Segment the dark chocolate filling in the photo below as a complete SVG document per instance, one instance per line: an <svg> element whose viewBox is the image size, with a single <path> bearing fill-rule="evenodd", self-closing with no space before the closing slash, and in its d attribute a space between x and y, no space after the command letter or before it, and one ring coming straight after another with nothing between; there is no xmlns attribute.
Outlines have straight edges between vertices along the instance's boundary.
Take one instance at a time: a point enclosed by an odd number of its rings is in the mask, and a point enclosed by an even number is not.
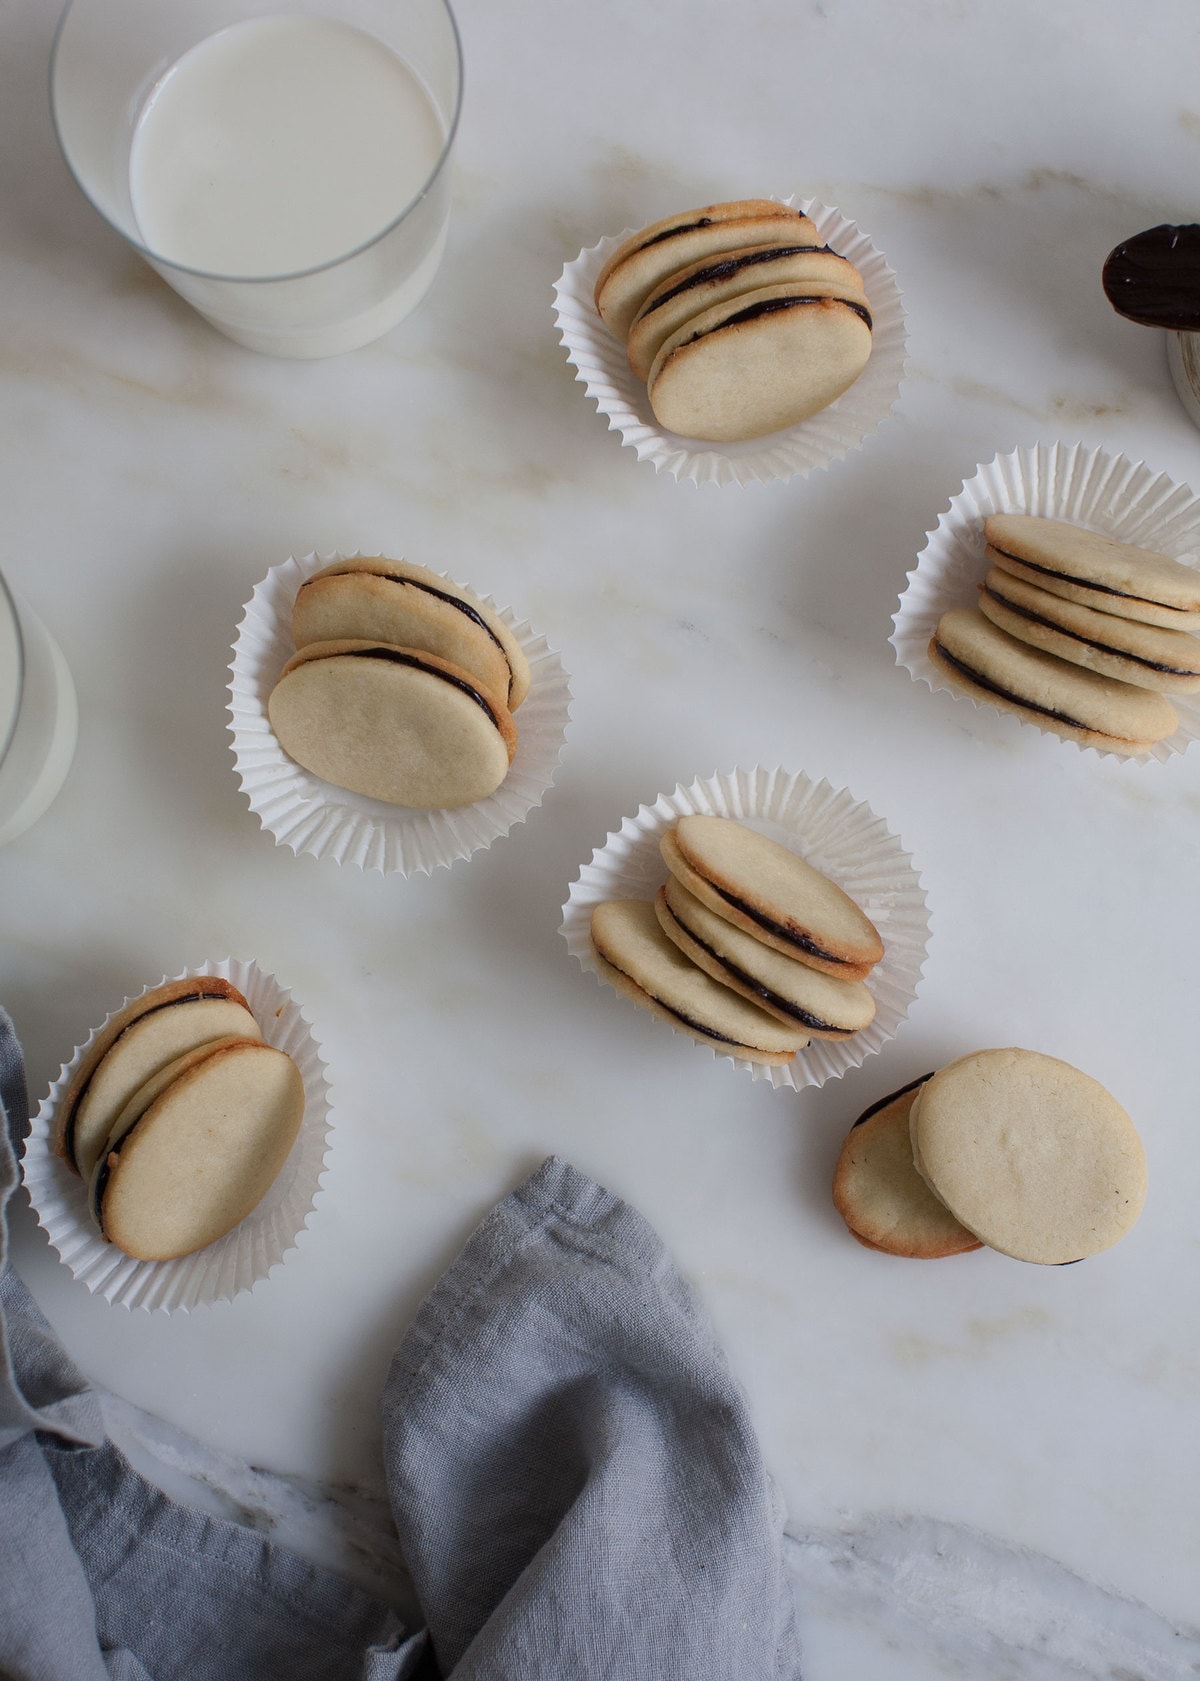
<svg viewBox="0 0 1200 1681"><path fill-rule="evenodd" d="M1054 718L1075 728L1091 732L1094 727L1059 711L1039 705L1002 687L951 654L940 642L935 640L936 651L953 667L977 686L1001 697L1025 709Z"/></svg>
<svg viewBox="0 0 1200 1681"><path fill-rule="evenodd" d="M75 1130L78 1111L105 1056L136 1023L146 1019L159 1010L188 1002L197 1001L222 995L203 992L183 995L154 1004L136 1016L122 1028L98 1060L79 1090L64 1125L63 1140L67 1158L78 1168L75 1158Z"/></svg>
<svg viewBox="0 0 1200 1681"><path fill-rule="evenodd" d="M693 336L689 343L709 333L794 307L833 302L850 309L864 321L869 330L873 329L872 317L865 307L849 300L808 296L782 297L760 301L730 315L719 323Z"/></svg>
<svg viewBox="0 0 1200 1681"><path fill-rule="evenodd" d="M651 237L635 249L640 250L650 249L658 243L682 233L707 227L713 224L713 217L702 217L691 223L673 226Z"/></svg>
<svg viewBox="0 0 1200 1681"><path fill-rule="evenodd" d="M819 959L836 964L840 967L859 967L847 960L823 949L809 937L798 933L760 912L747 903L709 881L709 886L730 904L765 930Z"/></svg>
<svg viewBox="0 0 1200 1681"><path fill-rule="evenodd" d="M1034 562L1023 556L1010 553L994 543L989 544L994 551L1023 566L1047 576L1093 591L1175 612L1190 613L1190 609L1176 607L1171 604L1154 601L1084 578L1064 573Z"/></svg>
<svg viewBox="0 0 1200 1681"><path fill-rule="evenodd" d="M747 267L800 254L835 254L828 245L820 246L807 244L791 246L765 246L739 256L715 262L668 290L644 311L644 318L669 301L695 287L732 276Z"/></svg>
<svg viewBox="0 0 1200 1681"><path fill-rule="evenodd" d="M1110 253L1102 268L1102 284L1106 295L1117 313L1140 324L1179 331L1200 331L1200 224L1159 224L1120 244Z"/></svg>
<svg viewBox="0 0 1200 1681"><path fill-rule="evenodd" d="M91 1212L103 1238L108 1241L104 1228L102 1211L103 1199L111 1172L111 1157L113 1153L106 1148L93 1180L91 1195Z"/></svg>
<svg viewBox="0 0 1200 1681"><path fill-rule="evenodd" d="M1196 672L1153 661L1129 651L1087 637L1012 601L985 585L984 593L1024 619L1043 626L1080 642L1087 646L1143 666L1154 671L1171 675L1195 676Z"/></svg>
<svg viewBox="0 0 1200 1681"><path fill-rule="evenodd" d="M921 1086L931 1078L934 1071L930 1072L918 1078L882 1097L864 1111L853 1124L854 1127L860 1126L889 1105L897 1098Z"/></svg>
<svg viewBox="0 0 1200 1681"><path fill-rule="evenodd" d="M366 649L348 650L345 655L333 655L328 657L354 657L378 659L407 666L425 672L451 684L469 697L478 705L495 727L499 728L495 713L483 695L465 681L400 650L383 646L376 646Z"/></svg>
<svg viewBox="0 0 1200 1681"><path fill-rule="evenodd" d="M839 1027L823 1020L780 996L719 953L683 923L667 906L673 920L693 942L708 954L733 977L759 997L810 1029L824 1032L849 1034L852 1030Z"/></svg>
<svg viewBox="0 0 1200 1681"><path fill-rule="evenodd" d="M501 653L509 670L509 692L511 695L513 676L511 663L504 645L481 614L468 603L449 593L424 582L389 573L368 573L427 593L447 603L462 613L483 630ZM348 576L353 574L339 574Z"/></svg>

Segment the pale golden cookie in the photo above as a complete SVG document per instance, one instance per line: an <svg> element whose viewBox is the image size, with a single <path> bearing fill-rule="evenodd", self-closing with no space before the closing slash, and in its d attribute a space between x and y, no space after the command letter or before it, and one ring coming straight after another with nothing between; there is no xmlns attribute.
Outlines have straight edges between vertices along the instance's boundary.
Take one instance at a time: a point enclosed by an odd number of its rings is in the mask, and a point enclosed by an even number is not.
<svg viewBox="0 0 1200 1681"><path fill-rule="evenodd" d="M875 926L841 888L791 850L733 819L689 814L661 837L659 849L671 873L711 910L768 945L821 971L850 980L862 980L883 954L883 945Z"/></svg>
<svg viewBox="0 0 1200 1681"><path fill-rule="evenodd" d="M268 700L268 717L283 749L303 767L334 785L383 801L419 809L459 808L487 797L503 782L516 747L516 729L504 703L450 663L425 652L352 639L306 645L287 663Z"/></svg>
<svg viewBox="0 0 1200 1681"><path fill-rule="evenodd" d="M920 1089L909 1116L914 1163L935 1194L969 1230L994 1249L1018 1259L1049 1265L1075 1261L1109 1248L1132 1227L1142 1208L1146 1186L1146 1161L1139 1137L1127 1113L1098 1082L1059 1059L1017 1048L973 1052L940 1070Z"/></svg>
<svg viewBox="0 0 1200 1681"><path fill-rule="evenodd" d="M135 1000L110 1021L81 1063L65 1093L56 1118L56 1150L83 1178L89 1178L98 1154L121 1107L152 1074L186 1051L232 1033L255 1040L262 1035L243 995L229 982L218 977L199 976L169 982Z"/></svg>
<svg viewBox="0 0 1200 1681"><path fill-rule="evenodd" d="M786 1026L714 980L688 960L662 931L651 901L623 900L596 905L591 917L590 938L602 975L618 992L680 1030L724 1053L767 1065L785 1065L809 1041L806 1032Z"/></svg>
<svg viewBox="0 0 1200 1681"><path fill-rule="evenodd" d="M1200 631L1200 572L1166 555L1124 543L1067 522L1018 514L993 514L984 522L989 561L1052 593L1104 612L1184 631Z"/></svg>
<svg viewBox="0 0 1200 1681"><path fill-rule="evenodd" d="M869 1108L851 1130L843 1144L833 1180L833 1202L852 1233L865 1246L905 1258L940 1258L980 1249L982 1242L956 1219L926 1184L913 1163L908 1114L927 1075Z"/></svg>
<svg viewBox="0 0 1200 1681"><path fill-rule="evenodd" d="M97 1163L91 1187L91 1203L105 1238L140 1260L163 1260L189 1254L223 1236L249 1214L267 1192L291 1149L304 1113L304 1087L299 1071L286 1053L258 1042L236 1041L209 1048L209 1055L196 1057L141 1110L120 1139Z"/></svg>
<svg viewBox="0 0 1200 1681"><path fill-rule="evenodd" d="M520 644L499 615L470 592L425 567L380 556L339 560L315 574L300 587L293 608L293 634L297 648L320 641L363 639L430 652L471 674L487 691L504 697L511 713L519 707L530 687L530 668Z"/></svg>

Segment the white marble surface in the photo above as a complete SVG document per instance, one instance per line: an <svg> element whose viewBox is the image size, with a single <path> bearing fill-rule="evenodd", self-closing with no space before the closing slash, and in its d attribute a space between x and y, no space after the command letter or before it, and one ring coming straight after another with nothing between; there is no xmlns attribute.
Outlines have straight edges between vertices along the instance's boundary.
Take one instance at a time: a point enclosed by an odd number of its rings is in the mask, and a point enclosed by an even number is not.
<svg viewBox="0 0 1200 1681"><path fill-rule="evenodd" d="M379 1481L376 1400L390 1352L419 1299L485 1209L553 1149L634 1202L658 1226L714 1316L790 1509L812 1680L1120 1676L1177 1681L1200 1670L1197 949L1200 757L1141 767L1101 760L910 682L886 643L895 599L928 527L979 460L1043 438L1101 444L1196 485L1200 438L1175 402L1159 337L1113 316L1098 286L1102 257L1124 235L1200 212L1200 94L1195 13L1181 1L932 0L579 7L460 0L468 86L445 272L419 313L378 346L326 364L271 363L228 345L197 320L95 219L57 160L43 90L54 6L14 0L0 13L0 563L60 639L81 693L81 751L63 793L43 822L0 855L0 993L25 1041L35 1101L79 1038L128 990L210 956L251 955L295 990L331 1065L336 1127L325 1192L301 1245L266 1284L229 1306L170 1318L114 1310L72 1283L25 1208L16 1217L17 1262L72 1353L101 1384L211 1447L200 1480L237 1490L240 1460L268 1470L243 1512L358 1492L369 1522ZM225 732L225 665L241 605L266 569L293 552L364 547L407 554L509 600L561 648L577 701L565 762L544 807L493 849L426 880L367 877L275 848L237 794ZM665 1032L578 972L556 932L568 881L621 817L679 780L756 761L824 775L885 815L923 871L934 916L930 959L916 1008L891 1047L823 1090L776 1093ZM895 266L909 308L911 369L897 413L863 450L818 477L759 490L694 490L636 463L574 385L550 322L551 282L584 242L697 202L760 193L815 195L858 220ZM866 1253L848 1238L828 1200L832 1161L853 1117L880 1094L965 1049L1011 1042L1061 1055L1102 1080L1135 1116L1150 1155L1150 1199L1134 1234L1086 1267L1036 1270L987 1253L925 1266Z"/></svg>

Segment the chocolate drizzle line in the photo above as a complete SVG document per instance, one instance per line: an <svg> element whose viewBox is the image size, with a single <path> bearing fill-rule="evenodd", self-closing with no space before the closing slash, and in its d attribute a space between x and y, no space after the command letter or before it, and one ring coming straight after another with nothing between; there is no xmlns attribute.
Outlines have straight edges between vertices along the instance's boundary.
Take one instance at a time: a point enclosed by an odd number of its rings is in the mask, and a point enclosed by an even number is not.
<svg viewBox="0 0 1200 1681"><path fill-rule="evenodd" d="M99 1058L78 1091L64 1126L63 1143L68 1158L78 1169L78 1163L75 1158L75 1136L78 1111L102 1062L107 1055L133 1026L161 1010L179 1004L203 1000L223 995L204 992L186 994L154 1004L131 1019L114 1038Z"/></svg>
<svg viewBox="0 0 1200 1681"><path fill-rule="evenodd" d="M930 1071L905 1085L882 1097L864 1111L852 1125L857 1127L863 1124L900 1097L921 1086L931 1079L934 1071Z"/></svg>
<svg viewBox="0 0 1200 1681"><path fill-rule="evenodd" d="M990 542L990 547L997 553L1025 567L1048 576L1097 592L1179 613L1190 614L1193 610L1135 595L1091 580L1052 569L1005 550Z"/></svg>
<svg viewBox="0 0 1200 1681"><path fill-rule="evenodd" d="M382 660L406 666L424 672L449 683L471 698L481 709L495 727L499 728L498 720L493 710L481 693L464 680L396 649L380 645L366 649L348 650L344 653L330 656L331 658L356 657Z"/></svg>
<svg viewBox="0 0 1200 1681"><path fill-rule="evenodd" d="M988 586L984 586L983 593L1001 604L1016 615L1078 641L1087 646L1143 666L1154 671L1170 675L1194 676L1199 673L1157 662L1121 648L1089 638L1033 611L1017 604Z"/></svg>
<svg viewBox="0 0 1200 1681"><path fill-rule="evenodd" d="M949 652L940 641L935 639L934 645L938 653L954 668L977 686L1028 710L1054 718L1075 728L1090 732L1094 731L1095 727L1054 709L1040 705L1011 692L978 672Z"/></svg>
<svg viewBox="0 0 1200 1681"><path fill-rule="evenodd" d="M855 963L823 949L808 936L798 934L791 929L760 912L747 903L709 881L709 886L731 905L767 931L813 956L843 967L859 967Z"/></svg>
<svg viewBox="0 0 1200 1681"><path fill-rule="evenodd" d="M727 258L708 265L690 278L679 283L667 291L644 311L643 319L671 300L695 287L735 275L744 268L801 254L823 254L838 255L827 245L820 246L807 244L788 246L764 246L735 258Z"/></svg>
<svg viewBox="0 0 1200 1681"><path fill-rule="evenodd" d="M714 219L710 217L702 217L694 222L673 226L651 237L635 249L639 251L649 249L661 242L677 235L712 225Z"/></svg>
<svg viewBox="0 0 1200 1681"><path fill-rule="evenodd" d="M719 953L678 918L668 904L667 909L673 920L689 938L732 976L759 997L810 1029L816 1031L849 1035L854 1030L839 1027L826 1021L777 994Z"/></svg>

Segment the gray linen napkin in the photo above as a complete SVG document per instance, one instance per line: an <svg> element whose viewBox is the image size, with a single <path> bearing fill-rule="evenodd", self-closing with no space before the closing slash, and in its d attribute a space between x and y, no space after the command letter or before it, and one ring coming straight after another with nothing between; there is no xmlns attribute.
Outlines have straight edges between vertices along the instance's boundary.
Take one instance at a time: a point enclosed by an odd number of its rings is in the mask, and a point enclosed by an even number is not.
<svg viewBox="0 0 1200 1681"><path fill-rule="evenodd" d="M491 1213L431 1293L395 1356L383 1395L384 1451L396 1524L428 1626L414 1633L350 1583L249 1531L177 1505L141 1477L105 1437L98 1403L6 1259L5 1214L28 1117L21 1054L7 1014L0 1013L0 1440L0 1678L19 1681L403 1681L440 1675L477 1681L797 1681L800 1665L791 1590L781 1553L783 1513L764 1471L749 1418L710 1331L656 1236L637 1214L565 1163L553 1159Z"/></svg>

